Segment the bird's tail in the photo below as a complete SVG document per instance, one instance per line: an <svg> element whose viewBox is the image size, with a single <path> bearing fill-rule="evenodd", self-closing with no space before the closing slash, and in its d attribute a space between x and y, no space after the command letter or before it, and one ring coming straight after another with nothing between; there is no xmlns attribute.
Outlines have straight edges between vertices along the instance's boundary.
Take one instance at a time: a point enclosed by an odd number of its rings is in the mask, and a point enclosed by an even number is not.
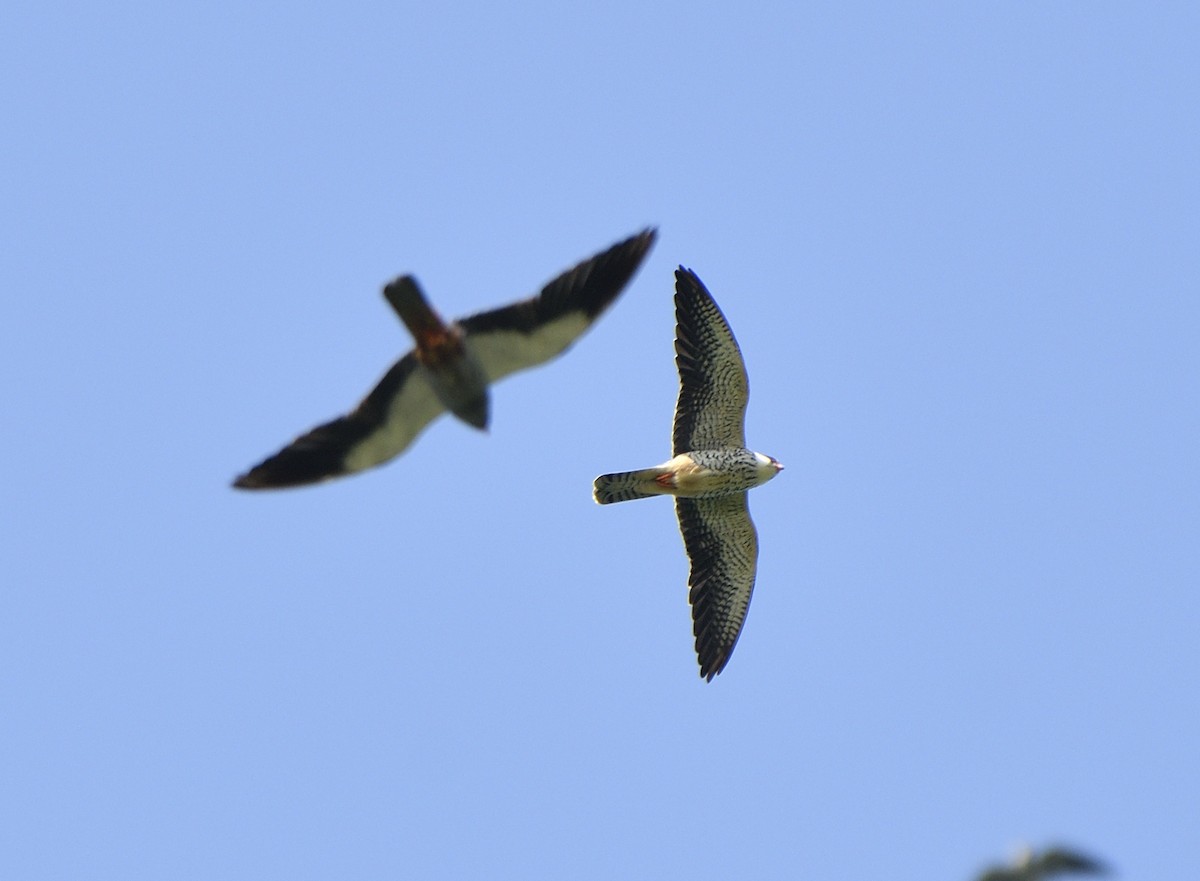
<svg viewBox="0 0 1200 881"><path fill-rule="evenodd" d="M664 494L664 489L655 480L664 473L664 468L658 467L627 472L605 474L595 478L593 492L595 501L600 504L608 504Z"/></svg>
<svg viewBox="0 0 1200 881"><path fill-rule="evenodd" d="M434 337L440 340L446 331L445 323L428 302L414 277L407 275L395 279L384 287L384 296L418 342Z"/></svg>

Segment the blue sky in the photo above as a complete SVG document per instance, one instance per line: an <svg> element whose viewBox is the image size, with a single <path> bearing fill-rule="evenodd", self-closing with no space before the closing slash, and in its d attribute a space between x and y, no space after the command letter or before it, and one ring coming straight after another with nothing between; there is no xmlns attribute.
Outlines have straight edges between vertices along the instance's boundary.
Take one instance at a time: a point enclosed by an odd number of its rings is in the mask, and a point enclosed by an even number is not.
<svg viewBox="0 0 1200 881"><path fill-rule="evenodd" d="M1109 860L1128 879L1193 875L1199 822L1200 353L1199 13L1189 4L571 4L111 4L9 6L0 33L3 128L0 378L7 413L0 668L0 876L17 879L622 878L964 879L1022 842L1066 841ZM529 294L563 269L652 223L660 242L615 308L561 360L496 387L488 435L443 418L392 465L333 485L276 494L238 494L228 481L300 432L353 406L410 341L379 293L392 276L412 271L444 315L460 315ZM667 500L600 508L589 497L594 475L666 459L674 397L672 269L682 262L704 278L737 333L750 370L749 442L788 468L750 497L761 545L757 592L737 652L713 684L698 679L686 602L686 559Z"/></svg>

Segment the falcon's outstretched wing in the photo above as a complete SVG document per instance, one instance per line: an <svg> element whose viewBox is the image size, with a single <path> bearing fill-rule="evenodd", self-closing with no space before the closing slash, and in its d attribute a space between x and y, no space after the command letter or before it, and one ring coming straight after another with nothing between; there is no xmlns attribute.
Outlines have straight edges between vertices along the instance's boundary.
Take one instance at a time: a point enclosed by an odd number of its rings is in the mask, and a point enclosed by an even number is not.
<svg viewBox="0 0 1200 881"><path fill-rule="evenodd" d="M757 534L748 510L746 492L713 498L676 497L676 512L690 564L689 595L694 625L695 647L700 666L700 675L709 681L724 668L735 646L747 613L755 581L758 550Z"/></svg>
<svg viewBox="0 0 1200 881"><path fill-rule="evenodd" d="M415 354L411 351L395 364L354 411L311 430L234 481L234 487L246 489L285 488L305 485L356 472L387 461L404 450L432 420L443 412L443 407L419 367Z"/></svg>
<svg viewBox="0 0 1200 881"><path fill-rule="evenodd" d="M676 361L681 383L675 412L673 436L673 455L698 450L745 446L744 417L749 395L746 369L738 346L728 323L703 284L693 272L681 266L676 272Z"/></svg>
<svg viewBox="0 0 1200 881"><path fill-rule="evenodd" d="M631 279L655 241L656 230L647 229L564 273L545 286L539 295L507 306L473 315L459 321L469 349L479 359L489 382L494 382L514 372L541 364L566 350L615 299Z"/></svg>

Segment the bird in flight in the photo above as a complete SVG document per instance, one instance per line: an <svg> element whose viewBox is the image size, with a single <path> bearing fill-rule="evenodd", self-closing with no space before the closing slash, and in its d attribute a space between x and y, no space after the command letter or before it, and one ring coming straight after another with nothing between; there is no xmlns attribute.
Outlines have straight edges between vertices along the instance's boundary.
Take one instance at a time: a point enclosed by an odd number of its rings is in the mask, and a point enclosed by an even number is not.
<svg viewBox="0 0 1200 881"><path fill-rule="evenodd" d="M1107 870L1104 865L1085 855L1062 848L1049 848L1038 853L1025 846L1019 853L1013 865L994 866L979 875L977 881L1042 881L1059 875L1072 874L1106 874Z"/></svg>
<svg viewBox="0 0 1200 881"><path fill-rule="evenodd" d="M401 276L386 286L383 294L413 336L416 346L389 369L377 385L352 412L312 429L235 480L233 486L244 489L271 489L306 485L353 473L384 463L404 451L432 420L447 410L474 428L486 429L489 417L489 385L515 372L544 363L567 349L622 292L655 242L656 231L649 228L565 272L546 285L538 296L447 323L429 306L413 276Z"/></svg>
<svg viewBox="0 0 1200 881"><path fill-rule="evenodd" d="M749 392L745 365L730 326L696 273L681 266L676 273L676 362L681 382L673 424L673 457L661 465L641 470L601 475L594 482L593 495L600 505L660 495L673 495L680 528L690 564L689 595L700 675L710 682L726 666L741 631L755 582L758 551L757 534L747 508L747 491L775 477L783 467L776 459L746 448L744 421Z"/></svg>

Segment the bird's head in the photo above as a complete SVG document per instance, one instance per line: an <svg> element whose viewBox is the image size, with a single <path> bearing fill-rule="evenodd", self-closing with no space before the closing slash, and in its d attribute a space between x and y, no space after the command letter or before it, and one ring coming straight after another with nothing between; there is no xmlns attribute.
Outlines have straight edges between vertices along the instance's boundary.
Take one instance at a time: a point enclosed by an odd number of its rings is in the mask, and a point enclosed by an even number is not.
<svg viewBox="0 0 1200 881"><path fill-rule="evenodd" d="M784 467L776 458L759 453L755 453L757 478L760 485L776 476Z"/></svg>

